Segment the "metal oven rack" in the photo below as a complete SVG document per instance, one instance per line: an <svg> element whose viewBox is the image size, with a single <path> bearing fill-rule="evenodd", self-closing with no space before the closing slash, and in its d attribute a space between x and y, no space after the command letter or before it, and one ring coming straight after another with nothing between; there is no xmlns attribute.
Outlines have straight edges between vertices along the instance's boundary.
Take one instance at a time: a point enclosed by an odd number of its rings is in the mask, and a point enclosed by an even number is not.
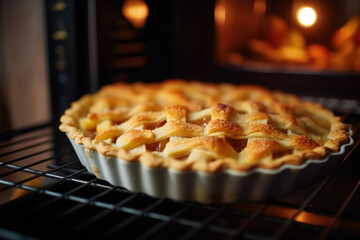
<svg viewBox="0 0 360 240"><path fill-rule="evenodd" d="M109 239L122 237L136 239L295 239L360 239L360 149L359 145L360 139L360 118L359 103L355 101L332 99L311 99L321 102L341 114L345 122L352 125L355 144L329 176L321 182L287 196L280 197L261 202L241 202L230 204L219 204L205 205L194 202L179 202L168 199L159 199L150 197L144 194L131 192L121 187L114 187L86 172L79 162L66 137L58 131L56 124L45 124L26 129L9 132L0 135L0 238L11 239Z"/></svg>

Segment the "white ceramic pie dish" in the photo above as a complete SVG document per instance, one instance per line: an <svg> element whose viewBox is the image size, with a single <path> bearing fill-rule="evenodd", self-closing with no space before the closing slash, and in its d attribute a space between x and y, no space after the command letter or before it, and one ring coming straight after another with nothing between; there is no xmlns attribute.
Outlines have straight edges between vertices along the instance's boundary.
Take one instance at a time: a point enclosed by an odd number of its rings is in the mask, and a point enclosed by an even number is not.
<svg viewBox="0 0 360 240"><path fill-rule="evenodd" d="M238 172L231 170L227 170L217 173L208 173L197 171L179 171L166 168L150 168L138 162L128 162L118 158L105 156L95 151L89 150L82 145L77 144L73 139L69 138L79 158L82 165L86 167L87 171L94 174L99 178L107 181L115 186L120 186L132 191L145 193L151 196L160 198L165 197L181 201L191 200L203 203L223 202L227 203L245 200L264 200L276 196L282 196L299 189L305 188L323 179L328 175L332 168L336 165L353 143L353 139L350 136L350 141L340 147L340 151L329 154L325 159L319 160L308 160L304 163L300 165L284 165L277 169L271 170L257 168L247 172Z"/></svg>

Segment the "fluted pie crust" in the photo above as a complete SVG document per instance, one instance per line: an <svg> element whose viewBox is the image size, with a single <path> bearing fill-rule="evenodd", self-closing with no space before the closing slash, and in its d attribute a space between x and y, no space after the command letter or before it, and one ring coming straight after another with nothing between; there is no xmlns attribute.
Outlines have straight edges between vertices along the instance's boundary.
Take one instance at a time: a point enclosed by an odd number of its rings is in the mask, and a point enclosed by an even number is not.
<svg viewBox="0 0 360 240"><path fill-rule="evenodd" d="M260 86L244 85L216 84L179 80L168 80L161 83L146 84L142 83L117 83L103 87L96 94L86 95L71 105L61 118L60 130L64 132L78 144L84 145L86 149L96 151L103 155L119 158L129 162L138 161L151 168L162 167L181 171L188 170L195 170L212 173L223 170L246 171L256 168L275 169L285 164L299 165L310 159L322 159L330 153L339 151L340 145L349 141L349 128L340 118L316 103L302 101L296 96L266 89Z"/></svg>

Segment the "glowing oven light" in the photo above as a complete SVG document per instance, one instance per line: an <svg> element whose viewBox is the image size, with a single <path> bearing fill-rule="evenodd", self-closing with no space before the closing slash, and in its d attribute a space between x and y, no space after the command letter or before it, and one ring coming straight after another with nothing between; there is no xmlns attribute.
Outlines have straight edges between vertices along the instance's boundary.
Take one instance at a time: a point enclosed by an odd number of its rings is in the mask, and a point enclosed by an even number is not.
<svg viewBox="0 0 360 240"><path fill-rule="evenodd" d="M143 28L146 22L149 13L149 9L144 0L125 0L124 4L123 5L122 12L123 14L130 23L135 27L139 29Z"/></svg>
<svg viewBox="0 0 360 240"><path fill-rule="evenodd" d="M214 13L215 23L219 25L221 25L225 24L226 15L226 11L225 6L223 2L224 1L217 1L216 4Z"/></svg>
<svg viewBox="0 0 360 240"><path fill-rule="evenodd" d="M302 26L309 27L313 25L316 21L317 17L317 15L314 9L310 7L301 7L297 12L297 18L299 22Z"/></svg>

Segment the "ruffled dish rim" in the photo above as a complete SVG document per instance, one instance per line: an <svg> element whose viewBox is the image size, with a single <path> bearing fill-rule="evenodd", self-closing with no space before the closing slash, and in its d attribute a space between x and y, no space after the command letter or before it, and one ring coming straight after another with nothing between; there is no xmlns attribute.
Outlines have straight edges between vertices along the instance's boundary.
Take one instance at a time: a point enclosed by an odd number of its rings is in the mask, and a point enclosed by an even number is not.
<svg viewBox="0 0 360 240"><path fill-rule="evenodd" d="M115 186L124 187L131 191L144 193L154 197L160 198L165 197L180 201L195 201L203 203L215 203L217 202L228 203L245 200L250 200L261 201L273 197L282 196L306 187L325 178L347 151L354 143L353 139L350 136L350 141L341 146L339 151L329 154L326 158L319 160L310 160L300 165L293 165L285 164L277 169L268 169L256 168L246 172L238 172L229 169L213 173L191 170L181 171L174 169L160 167L154 168L150 168L138 162L130 162L114 157L105 156L95 151L89 150L82 145L77 144L74 140L69 138L79 158L82 165L91 173L95 174L97 178L104 180ZM303 178L305 173L306 179Z"/></svg>

